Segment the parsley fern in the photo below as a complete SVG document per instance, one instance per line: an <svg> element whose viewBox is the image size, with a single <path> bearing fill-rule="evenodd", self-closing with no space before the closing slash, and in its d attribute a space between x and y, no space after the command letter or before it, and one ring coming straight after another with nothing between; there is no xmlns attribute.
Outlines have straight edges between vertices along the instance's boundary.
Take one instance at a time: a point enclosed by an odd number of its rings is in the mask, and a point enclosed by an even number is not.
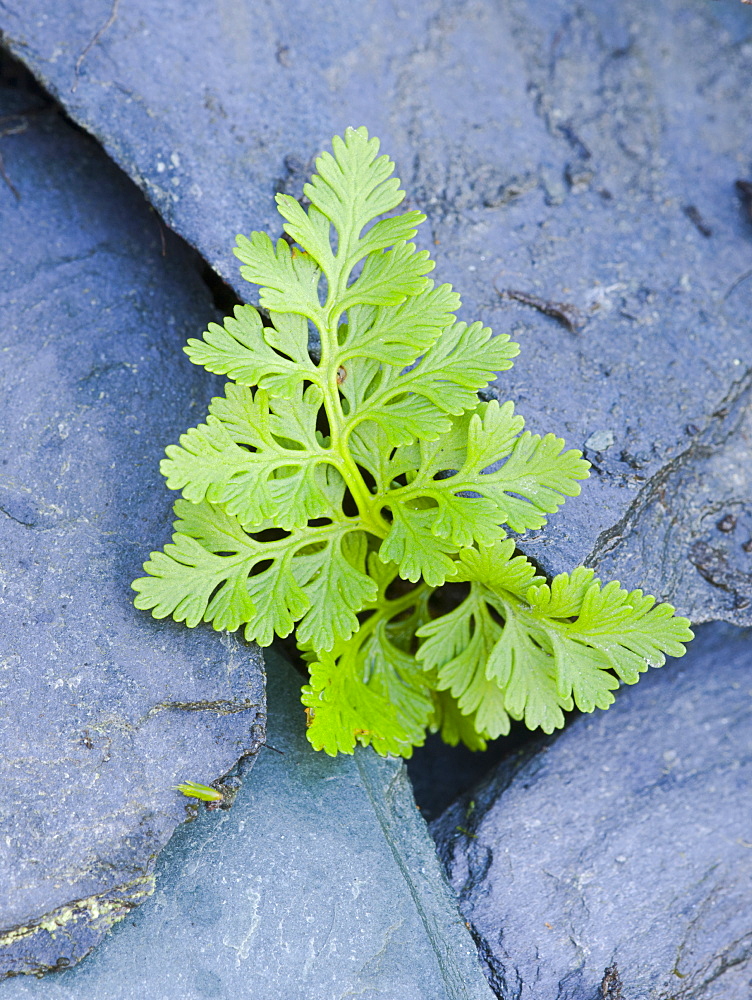
<svg viewBox="0 0 752 1000"><path fill-rule="evenodd" d="M185 348L192 361L232 380L210 405L207 420L168 447L161 467L170 488L181 491L173 541L144 564L148 575L135 581L136 607L195 626L204 621L218 630L238 630L263 646L294 631L311 674L302 696L309 718L308 739L317 750L351 753L356 744L372 745L379 753L408 756L429 730L439 730L447 741L482 749L486 740L508 732L511 718L548 732L563 725L565 710L607 708L620 681L633 684L647 667L681 654L692 635L687 621L639 590L628 593L612 582L604 586L582 566L547 583L505 534L541 527L588 474L588 463L556 437L530 434L511 403L480 402L477 393L511 364L519 347L481 324L455 321L459 298L449 285L436 286L427 276L435 264L411 242L425 216L416 210L384 219L405 197L377 140L360 127L334 139L306 190L308 210L288 195L276 196L289 242L259 233L237 237L242 276L260 287L259 310L246 304ZM441 614L434 590L447 582L463 584L466 595L454 609ZM309 351L310 328L318 333L319 351Z"/></svg>

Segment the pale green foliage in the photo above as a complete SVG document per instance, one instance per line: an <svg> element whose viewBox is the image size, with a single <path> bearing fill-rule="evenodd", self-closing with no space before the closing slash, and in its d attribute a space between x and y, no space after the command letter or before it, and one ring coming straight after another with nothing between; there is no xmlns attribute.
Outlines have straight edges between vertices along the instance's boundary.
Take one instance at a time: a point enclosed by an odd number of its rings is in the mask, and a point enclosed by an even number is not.
<svg viewBox="0 0 752 1000"><path fill-rule="evenodd" d="M295 631L311 673L303 693L312 745L333 755L366 743L381 753L409 755L430 729L475 748L508 731L512 718L551 732L575 704L584 711L608 707L620 682L634 683L642 671L684 651L689 624L652 598L600 583L583 567L545 583L504 532L540 528L587 475L588 464L557 437L530 434L511 403L481 402L476 394L512 363L518 346L480 324L456 321L459 298L449 285L434 286L430 256L411 243L424 216L416 210L384 219L404 198L390 162L362 127L335 138L306 191L308 210L286 194L276 197L290 243L257 232L237 240L242 275L259 287L259 307L244 305L185 348L192 361L229 378L225 396L212 400L206 420L168 447L162 469L170 488L181 491L173 541L144 564L148 575L134 582L137 607L196 626L203 621L266 645ZM465 585L467 595L445 614L432 590L448 581ZM317 330L319 353L309 351L309 328Z"/></svg>
<svg viewBox="0 0 752 1000"><path fill-rule="evenodd" d="M428 618L427 602L432 590L424 584L390 600L386 590L398 576L394 564L385 564L372 552L369 558L369 569L378 586L378 594L369 607L374 611L349 639L338 643L330 652L305 652L310 671L310 683L303 690L303 704L314 710L307 736L314 747L335 755L336 751L352 752L357 741L371 743L379 752L409 756L413 745L422 744L427 726L434 714L430 679L412 653L416 631Z"/></svg>
<svg viewBox="0 0 752 1000"><path fill-rule="evenodd" d="M628 593L614 581L603 587L590 568L579 567L571 574L560 574L548 585L525 558L514 554L514 542L510 538L487 548L462 550L456 579L470 584L470 593L455 610L422 626L417 633L423 640L416 656L426 667L436 672L437 688L451 692L462 712L475 715L477 731L487 738L509 731L508 717L523 719L530 729L539 727L549 733L563 725L563 712L575 706L586 712L609 707L620 680L632 685L649 666L662 666L666 655L681 656L689 638L686 620L673 616L673 609L638 590ZM503 699L487 693L494 688L503 693Z"/></svg>

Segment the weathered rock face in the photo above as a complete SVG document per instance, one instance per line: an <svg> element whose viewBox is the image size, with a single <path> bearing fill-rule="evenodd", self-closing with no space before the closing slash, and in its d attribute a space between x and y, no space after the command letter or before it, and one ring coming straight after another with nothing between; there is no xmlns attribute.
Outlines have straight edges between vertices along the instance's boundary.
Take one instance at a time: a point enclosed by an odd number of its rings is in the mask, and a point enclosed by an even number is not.
<svg viewBox="0 0 752 1000"><path fill-rule="evenodd" d="M592 1000L621 994L598 991L606 969L616 964L625 1000L748 1000L752 975L752 855L749 832L752 827L752 634L719 625L704 627L685 658L645 677L636 688L623 691L610 711L577 719L566 731L500 769L484 784L447 811L433 829L466 917L479 944L493 989L505 1000Z"/></svg>
<svg viewBox="0 0 752 1000"><path fill-rule="evenodd" d="M5 181L0 183L0 395L0 552L0 975L45 970L80 960L113 923L152 892L154 858L186 815L187 801L172 787L180 780L214 781L264 740L263 664L259 650L228 637L156 621L133 609L129 585L149 552L169 539L171 499L157 472L162 449L204 408L217 384L189 363L180 349L213 313L210 297L196 270L195 254L172 236L161 242L159 223L138 192L91 140L21 92L1 90L0 119L8 135L2 146Z"/></svg>
<svg viewBox="0 0 752 1000"><path fill-rule="evenodd" d="M179 830L159 859L156 893L135 915L118 925L87 962L39 982L29 977L0 984L2 1000L80 1000L85 997L105 997L109 1000L174 997L184 1000L272 1000L342 1000L353 997L376 1000L492 1000L469 933L459 917L423 820L417 812L402 763L378 758L370 750L334 760L311 750L301 725L300 677L273 651L267 655L269 678L269 746L260 757L229 813L203 812L196 822Z"/></svg>
<svg viewBox="0 0 752 1000"><path fill-rule="evenodd" d="M523 355L499 385L500 394L517 400L533 431L556 431L589 456L595 471L579 500L570 501L549 527L522 540L520 545L552 573L586 560L604 573L617 567L627 586L649 585L697 621L718 617L749 624L750 555L715 529L722 461L713 460L748 381L751 225L734 184L738 177L752 179L752 119L748 112L752 75L752 9L734 0L669 0L657 6L640 0L497 4L494 0L424 0L412 4L228 0L209 18L201 5L161 3L158 17L147 0L114 6L103 0L76 0L57 6L42 0L4 0L0 19L6 42L144 189L164 217L245 297L254 294L239 278L231 247L237 230L281 229L272 201L276 189L299 192L313 156L346 125L365 123L395 159L411 200L430 215L423 239L438 258L437 277L454 283L465 299L464 312L520 339ZM575 306L566 312L577 333L505 293L521 291ZM684 491L672 496L670 518L662 509L665 483L671 476L703 481L703 502ZM732 498L738 520L752 516L749 485L740 482ZM733 445L739 462L752 460L748 439L738 434Z"/></svg>
<svg viewBox="0 0 752 1000"><path fill-rule="evenodd" d="M516 400L534 431L555 430L594 462L593 479L543 533L530 533L519 544L550 573L584 560L629 586L643 585L694 618L752 623L752 451L748 416L752 225L736 179L752 180L752 9L734 0L535 2L531 0L423 0L412 4L223 0L209 19L202 5L101 0L1 0L0 25L5 42L143 189L158 210L246 298L230 248L237 230L279 231L274 190L300 193L314 154L347 125L366 123L396 161L411 202L430 215L423 241L437 257L437 277L464 293L464 319L480 318L521 341L523 354L497 391ZM26 134L3 138L0 189L3 230L5 372L10 373L7 483L0 499L9 538L2 655L15 685L8 710L10 769L3 809L13 893L6 968L33 970L78 958L147 889L153 856L184 812L170 787L180 777L208 781L248 748L260 698L257 671L240 645L133 615L127 587L147 551L165 541L168 500L155 475L162 447L202 412L213 385L180 359L180 346L211 314L189 257L170 240L162 261L158 226L83 139L40 119ZM748 976L746 932L735 929L749 905L723 865L749 873L744 822L732 783L749 761L724 743L712 713L741 723L743 641L720 631L683 664L647 678L606 716L579 721L543 754L504 771L469 818L452 813L441 829L497 990L505 996L593 1000L605 968L617 959L627 995L735 1000ZM295 846L318 835L325 778L301 786L296 764L246 819L237 816L238 854L220 854L228 817L204 853L218 867L191 897L204 873L188 861L158 908L136 916L142 960L122 927L114 966L85 966L44 987L73 998L85 975L104 977L96 995L129 996L180 985L200 996L236 996L258 982L260 996L294 994L303 980L318 999L336 968L346 989L368 996L459 996L419 963L410 981L412 953L391 923L376 923L378 943L358 950L336 920L340 911L359 929L368 924L344 858L356 839L333 851L328 831L289 895L270 896L260 918L246 864L251 855L265 887L298 869L259 852L256 817L271 812L266 838L276 850L281 829L295 829ZM517 923L492 911L495 856L480 856L498 789L510 780L503 807L583 733L599 747L584 777L569 755L548 795L519 806L511 896L523 907ZM360 756L358 778L348 762L315 763L370 805L389 824ZM313 958L270 970L263 964L284 918L283 941L308 942ZM525 866L555 845L566 860L549 881L538 871L520 891ZM616 820L605 836L614 856L597 855L599 805L585 795L594 784ZM332 900L337 937L306 937L306 928ZM115 751L142 762L119 783L109 778ZM276 805L286 781L315 822ZM466 859L447 833L451 823L477 833ZM634 781L601 770L615 753L634 765ZM544 907L553 904L550 938L531 932ZM640 744L616 729L633 707ZM736 701L723 703L723 677L734 669ZM339 963L346 945L361 963L357 975ZM43 841L57 868L42 868L36 846ZM376 870L384 860L378 852L351 871ZM161 965L177 936L183 943L173 966ZM678 838L687 864L677 869L670 837ZM38 764L24 742L32 716ZM726 635L729 653L709 652L717 635ZM230 906L222 876L242 888ZM716 839L719 815L734 845ZM642 967L642 951L654 944L654 965ZM441 954L435 933L420 954ZM429 926L409 873L408 891ZM414 864L389 848L404 873ZM643 740L644 719L660 734ZM559 822L575 834L558 842ZM104 817L91 831L94 805Z"/></svg>
<svg viewBox="0 0 752 1000"><path fill-rule="evenodd" d="M639 571L643 589L652 593L707 592L708 612L723 618L748 622L752 611L752 380L748 374L739 384L735 396L715 414L711 423L694 437L691 445L677 461L669 463L640 496L616 531L602 538L595 562L605 578L635 579Z"/></svg>

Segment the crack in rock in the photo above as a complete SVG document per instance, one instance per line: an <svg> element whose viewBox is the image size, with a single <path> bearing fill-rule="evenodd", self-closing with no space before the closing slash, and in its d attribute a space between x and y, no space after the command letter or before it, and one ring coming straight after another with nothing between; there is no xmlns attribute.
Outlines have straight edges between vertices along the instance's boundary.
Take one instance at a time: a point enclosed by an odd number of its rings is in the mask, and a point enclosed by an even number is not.
<svg viewBox="0 0 752 1000"><path fill-rule="evenodd" d="M624 586L637 586L675 604L696 623L719 618L741 624L752 623L752 368L728 391L705 428L693 436L687 448L653 475L618 522L600 535L585 562L605 578L619 578Z"/></svg>
<svg viewBox="0 0 752 1000"><path fill-rule="evenodd" d="M26 924L0 930L0 979L8 975L34 974L38 976L70 966L84 958L96 945L110 928L153 893L155 885L153 874L148 874L116 888L65 904Z"/></svg>

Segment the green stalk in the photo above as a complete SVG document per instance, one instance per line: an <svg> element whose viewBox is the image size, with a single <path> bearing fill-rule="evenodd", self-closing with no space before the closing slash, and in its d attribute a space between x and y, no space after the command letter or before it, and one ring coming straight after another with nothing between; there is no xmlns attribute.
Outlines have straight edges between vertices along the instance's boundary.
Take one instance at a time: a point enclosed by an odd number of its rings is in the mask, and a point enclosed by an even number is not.
<svg viewBox="0 0 752 1000"><path fill-rule="evenodd" d="M330 445L338 460L334 463L340 472L357 506L364 528L377 537L383 539L388 534L390 526L373 504L373 498L350 452L345 417L342 409L338 378L337 331L341 311L335 311L335 302L342 300L351 268L339 267L336 275L326 275L329 283L327 299L324 309L328 321L319 330L321 341L321 358L319 367L323 374L322 385L324 396L324 407L329 425ZM335 261L348 259L350 238L341 241Z"/></svg>

